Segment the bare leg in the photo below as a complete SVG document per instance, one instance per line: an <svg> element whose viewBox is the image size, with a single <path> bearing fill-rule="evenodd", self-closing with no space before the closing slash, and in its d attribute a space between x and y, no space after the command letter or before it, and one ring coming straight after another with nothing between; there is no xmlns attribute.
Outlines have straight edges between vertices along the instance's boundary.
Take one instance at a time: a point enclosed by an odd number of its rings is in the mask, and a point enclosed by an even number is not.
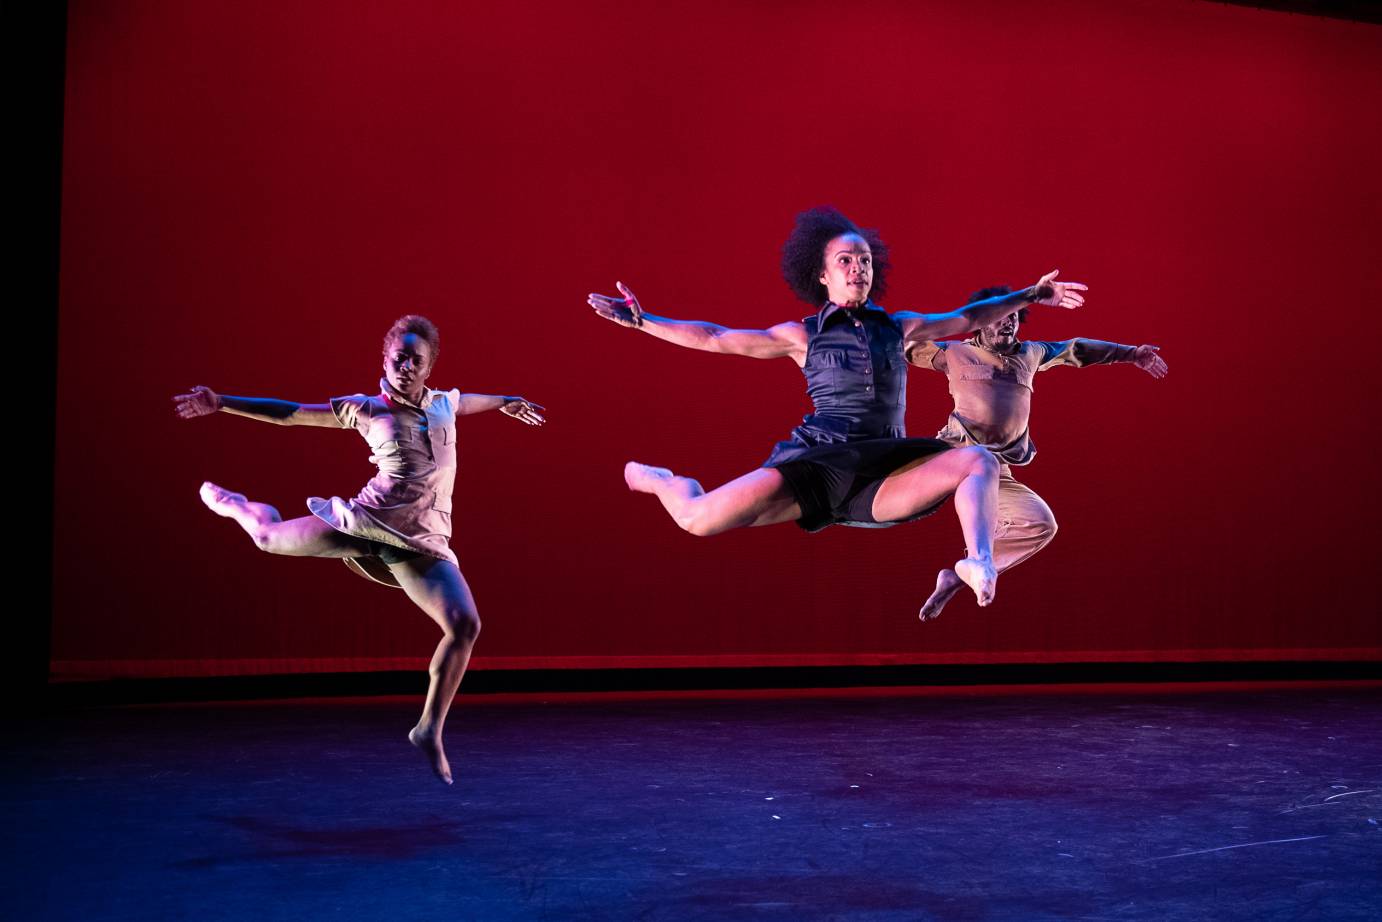
<svg viewBox="0 0 1382 922"><path fill-rule="evenodd" d="M480 622L472 594L459 569L449 561L424 557L390 565L390 570L411 600L442 628L443 634L429 666L429 686L423 709L417 724L408 734L409 741L424 754L439 779L450 785L453 780L443 743L443 729L447 714L466 670L473 646L480 630Z"/></svg>
<svg viewBox="0 0 1382 922"><path fill-rule="evenodd" d="M447 784L452 784L451 770L443 748L442 733L445 717L466 669L480 625L472 595L457 567L449 561L421 557L388 566L390 571L412 601L442 627L443 635L429 666L429 687L421 718L409 735L410 742L424 753L437 776ZM297 556L338 557L358 557L371 555L369 542L337 531L325 522L312 515L285 521L272 506L248 501L242 494L233 493L208 482L201 487L202 500L217 514L233 519L250 535L261 549L272 553Z"/></svg>
<svg viewBox="0 0 1382 922"><path fill-rule="evenodd" d="M1050 542L1057 532L1057 524L1049 507L1039 495L1013 478L1008 465L1001 465L998 487L996 525L993 538L993 557L996 571L1001 574L1032 556ZM922 607L921 620L934 619L963 584L954 571L947 568L938 573L935 591Z"/></svg>
<svg viewBox="0 0 1382 922"><path fill-rule="evenodd" d="M656 495L679 526L693 535L704 536L717 534L734 528L779 524L800 518L801 510L780 472L769 468L761 468L727 483L707 493L694 479L674 475L670 470L629 461L625 468L625 480L631 490Z"/></svg>
<svg viewBox="0 0 1382 922"><path fill-rule="evenodd" d="M903 520L954 494L956 510L970 555L953 566L956 577L971 588L981 606L991 604L995 593L997 576L992 557L992 538L999 470L996 460L986 449L972 447L949 450L906 466L890 475L875 495L873 513L877 522Z"/></svg>
<svg viewBox="0 0 1382 922"><path fill-rule="evenodd" d="M314 516L306 516L284 521L276 509L266 504L249 501L241 494L232 492L206 481L199 490L202 500L213 512L232 519L246 531L261 550L281 555L323 557L355 557L368 555L371 551L367 542L338 531Z"/></svg>

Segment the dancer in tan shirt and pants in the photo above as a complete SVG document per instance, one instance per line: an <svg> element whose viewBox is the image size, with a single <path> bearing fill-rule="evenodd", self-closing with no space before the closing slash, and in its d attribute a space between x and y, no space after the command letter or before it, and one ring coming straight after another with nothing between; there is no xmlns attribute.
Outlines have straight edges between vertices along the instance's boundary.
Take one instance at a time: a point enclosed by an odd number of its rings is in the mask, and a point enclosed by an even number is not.
<svg viewBox="0 0 1382 922"><path fill-rule="evenodd" d="M999 574L1035 554L1053 538L1057 528L1051 509L1039 495L1013 478L1011 467L1029 464L1037 452L1028 432L1035 373L1061 364L1082 367L1096 364L1131 363L1159 379L1169 370L1154 345L1129 346L1087 339L1054 342L1020 341L1017 331L1027 312L1024 307L976 331L969 340L949 342L920 341L907 347L909 363L945 373L955 408L937 438L956 446L978 445L988 448L1000 463L996 524L993 539L993 563ZM935 590L919 613L922 620L934 619L963 584L953 570L943 568L938 575ZM970 302L1008 294L1007 286L976 291Z"/></svg>

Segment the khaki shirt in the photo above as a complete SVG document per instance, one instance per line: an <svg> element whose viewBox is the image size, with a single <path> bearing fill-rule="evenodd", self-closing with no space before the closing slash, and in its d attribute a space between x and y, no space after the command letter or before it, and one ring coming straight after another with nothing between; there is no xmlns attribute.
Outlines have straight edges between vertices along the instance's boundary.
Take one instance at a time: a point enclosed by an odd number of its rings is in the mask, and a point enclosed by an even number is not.
<svg viewBox="0 0 1382 922"><path fill-rule="evenodd" d="M1021 341L1014 353L998 354L971 341L925 342L912 346L907 355L912 364L946 373L955 408L937 437L954 445L979 445L989 449L1003 462L1012 465L1028 465L1037 452L1028 429L1035 374L1058 365L1082 366L1131 360L1135 347L1085 339L1074 339L1062 342Z"/></svg>

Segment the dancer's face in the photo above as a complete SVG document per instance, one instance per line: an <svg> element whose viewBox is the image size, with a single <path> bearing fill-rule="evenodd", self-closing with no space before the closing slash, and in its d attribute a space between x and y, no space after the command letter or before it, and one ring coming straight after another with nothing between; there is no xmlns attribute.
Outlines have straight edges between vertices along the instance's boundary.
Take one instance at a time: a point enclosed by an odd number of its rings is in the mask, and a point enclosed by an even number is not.
<svg viewBox="0 0 1382 922"><path fill-rule="evenodd" d="M873 264L871 252L867 242L857 234L849 233L833 239L825 246L823 268L819 281L826 287L830 301L842 306L853 307L861 306L866 300L872 284Z"/></svg>
<svg viewBox="0 0 1382 922"><path fill-rule="evenodd" d="M1018 311L1014 312L993 323L981 328L978 332L980 341L991 348L1005 350L1014 347L1018 341L1018 332L1020 321Z"/></svg>
<svg viewBox="0 0 1382 922"><path fill-rule="evenodd" d="M392 339L385 353L383 366L386 379L393 388L413 399L419 398L425 389L425 382L432 369L433 359L431 347L426 340L413 333L406 333Z"/></svg>

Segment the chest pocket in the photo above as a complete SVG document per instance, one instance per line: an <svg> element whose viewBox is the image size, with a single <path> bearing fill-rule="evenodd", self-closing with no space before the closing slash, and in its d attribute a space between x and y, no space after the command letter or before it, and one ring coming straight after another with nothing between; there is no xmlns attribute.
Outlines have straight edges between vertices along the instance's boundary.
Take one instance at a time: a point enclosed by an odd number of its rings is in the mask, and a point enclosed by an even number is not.
<svg viewBox="0 0 1382 922"><path fill-rule="evenodd" d="M963 365L952 370L956 378L967 381L990 380L996 377L1000 377L1000 369L994 366L979 364Z"/></svg>
<svg viewBox="0 0 1382 922"><path fill-rule="evenodd" d="M401 445L409 445L413 438L412 429L391 412L374 416L369 422L368 427L364 434L366 440L370 447L387 455L396 453Z"/></svg>
<svg viewBox="0 0 1382 922"><path fill-rule="evenodd" d="M851 355L847 348L837 345L819 345L809 353L805 369L808 379L808 391L821 409L827 409L837 404L851 391L854 378L862 376L860 369L867 363L867 359L862 359L857 355Z"/></svg>
<svg viewBox="0 0 1382 922"><path fill-rule="evenodd" d="M993 381L995 386L1016 385L1031 390L1033 383L1033 374L1030 369L1021 366L1004 368L981 364L961 366L952 370L952 379L960 381Z"/></svg>
<svg viewBox="0 0 1382 922"><path fill-rule="evenodd" d="M813 353L811 365L823 370L850 370L862 367L868 360L858 354L851 355L848 349L839 347L820 347Z"/></svg>

